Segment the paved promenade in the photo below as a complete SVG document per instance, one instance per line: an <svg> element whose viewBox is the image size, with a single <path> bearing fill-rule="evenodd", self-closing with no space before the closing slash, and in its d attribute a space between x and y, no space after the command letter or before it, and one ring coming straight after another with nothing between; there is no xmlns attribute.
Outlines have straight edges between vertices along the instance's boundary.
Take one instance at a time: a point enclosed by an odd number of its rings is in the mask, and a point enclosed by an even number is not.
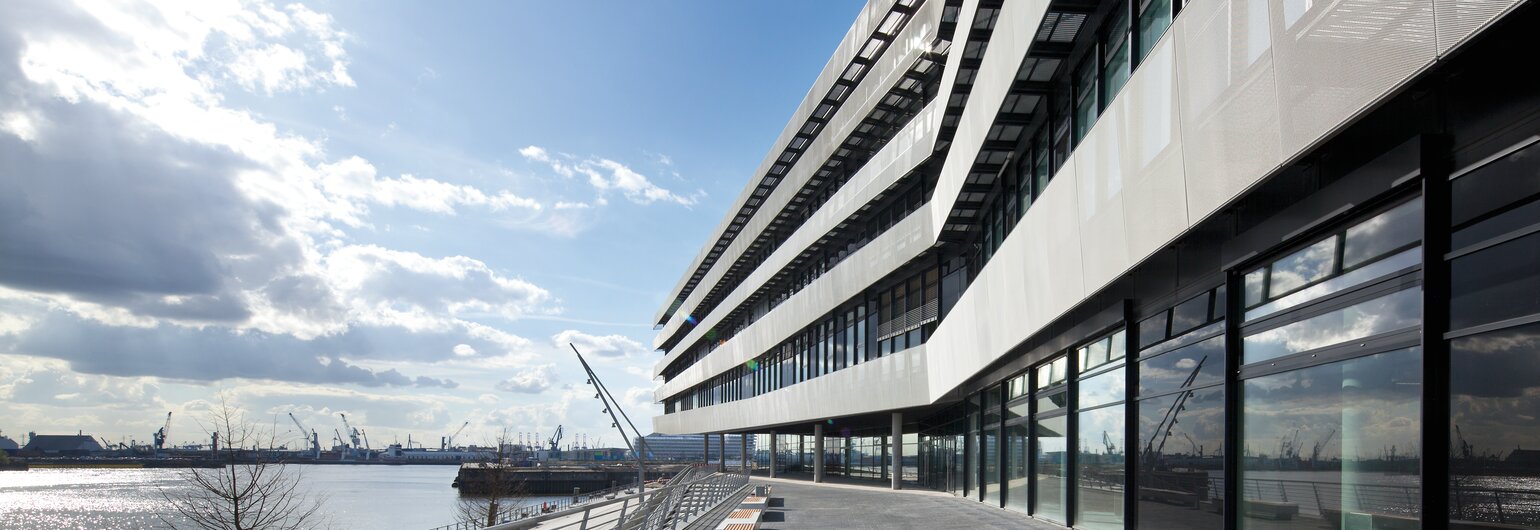
<svg viewBox="0 0 1540 530"><path fill-rule="evenodd" d="M1028 529L1063 530L1062 527L1039 521L1018 513L955 497L947 493L919 490L893 491L875 482L843 480L821 484L812 483L809 477L781 478L772 479L755 475L750 484L765 484L772 487L771 502L762 526L764 530L842 529L859 530L897 530L901 529L930 530Z"/></svg>

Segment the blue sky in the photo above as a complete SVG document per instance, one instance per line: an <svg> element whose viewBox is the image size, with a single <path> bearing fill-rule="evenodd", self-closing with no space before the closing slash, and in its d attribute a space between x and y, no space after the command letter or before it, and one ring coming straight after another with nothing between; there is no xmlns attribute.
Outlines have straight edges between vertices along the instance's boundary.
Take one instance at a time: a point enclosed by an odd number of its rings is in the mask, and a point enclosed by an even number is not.
<svg viewBox="0 0 1540 530"><path fill-rule="evenodd" d="M167 411L175 411L174 441L200 440L198 422L221 393L257 418L293 412L318 430L329 430L344 411L379 443L408 435L434 439L469 420L466 440L488 439L496 429L548 433L558 424L614 445L617 441L562 343L571 340L592 353L608 382L637 416L650 417L651 317L758 164L861 7L862 2L523 2L401 3L319 2L62 3L37 0L0 5L0 242L0 433L85 431L109 439L147 439Z"/></svg>

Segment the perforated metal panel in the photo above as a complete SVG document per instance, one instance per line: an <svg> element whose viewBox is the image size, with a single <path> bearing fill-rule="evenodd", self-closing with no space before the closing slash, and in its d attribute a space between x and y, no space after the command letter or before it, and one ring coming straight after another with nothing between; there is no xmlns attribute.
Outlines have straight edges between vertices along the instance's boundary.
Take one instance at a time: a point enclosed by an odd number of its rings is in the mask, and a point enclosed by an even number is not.
<svg viewBox="0 0 1540 530"><path fill-rule="evenodd" d="M1467 40L1479 30L1520 3L1520 0L1441 0L1434 4L1434 15L1437 37L1438 54L1442 56Z"/></svg>
<svg viewBox="0 0 1540 530"><path fill-rule="evenodd" d="M1184 148L1177 117L1176 73L1173 40L1168 38L1159 43L1141 65L1138 73L1116 101L1126 122L1121 132L1123 151L1125 229L1130 263L1137 263L1189 227L1186 197L1186 185L1182 152Z"/></svg>
<svg viewBox="0 0 1540 530"><path fill-rule="evenodd" d="M1381 98L1436 58L1432 0L1342 0L1335 2L1288 0L1273 2L1269 14L1283 128L1283 153L1299 152Z"/></svg>
<svg viewBox="0 0 1540 530"><path fill-rule="evenodd" d="M1189 219L1195 223L1212 212L1281 163L1281 147L1275 79L1265 0L1200 0L1188 5L1174 25L1181 130L1186 181L1185 193Z"/></svg>

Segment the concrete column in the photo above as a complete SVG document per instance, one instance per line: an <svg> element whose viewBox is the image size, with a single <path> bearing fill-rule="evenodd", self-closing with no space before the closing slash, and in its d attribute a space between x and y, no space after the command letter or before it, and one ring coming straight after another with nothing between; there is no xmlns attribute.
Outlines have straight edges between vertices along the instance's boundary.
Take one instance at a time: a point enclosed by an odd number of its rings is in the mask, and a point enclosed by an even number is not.
<svg viewBox="0 0 1540 530"><path fill-rule="evenodd" d="M740 463L740 468L745 471L751 470L750 458L747 441L750 435L749 433L744 433L740 435L740 454L741 458Z"/></svg>
<svg viewBox="0 0 1540 530"><path fill-rule="evenodd" d="M824 482L825 475L824 464L824 423L816 423L814 426L814 441L813 456L814 482L819 483Z"/></svg>
<svg viewBox="0 0 1540 530"><path fill-rule="evenodd" d="M710 434L703 433L703 463L708 464L710 463Z"/></svg>
<svg viewBox="0 0 1540 530"><path fill-rule="evenodd" d="M775 478L777 473L778 457L779 447L778 436L775 431L771 431L770 436L769 462L768 475L771 478Z"/></svg>
<svg viewBox="0 0 1540 530"><path fill-rule="evenodd" d="M725 433L720 433L717 435L718 441L719 455L718 468L718 472L724 472L726 469L726 462Z"/></svg>
<svg viewBox="0 0 1540 530"><path fill-rule="evenodd" d="M891 416L891 432L890 439L892 459L892 464L890 474L892 490L902 490L903 468L903 416L901 412L894 412Z"/></svg>

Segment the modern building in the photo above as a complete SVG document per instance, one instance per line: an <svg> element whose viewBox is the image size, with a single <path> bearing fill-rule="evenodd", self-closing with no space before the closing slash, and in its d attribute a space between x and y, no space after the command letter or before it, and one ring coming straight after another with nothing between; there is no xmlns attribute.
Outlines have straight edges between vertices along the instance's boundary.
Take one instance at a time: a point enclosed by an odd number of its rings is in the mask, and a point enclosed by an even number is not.
<svg viewBox="0 0 1540 530"><path fill-rule="evenodd" d="M1540 232L1540 28L1540 6L1513 0L871 0L657 315L659 432L754 434L766 466L886 478L896 487L929 487L1078 528L1540 528Z"/></svg>
<svg viewBox="0 0 1540 530"><path fill-rule="evenodd" d="M721 461L724 456L723 447L726 447L725 458L730 461L740 460L740 453L745 442L751 455L755 448L753 436L744 437L740 435L706 436L700 435L675 435L654 433L648 435L641 440L635 440L633 446L642 447L644 442L648 459L653 460L680 461Z"/></svg>

